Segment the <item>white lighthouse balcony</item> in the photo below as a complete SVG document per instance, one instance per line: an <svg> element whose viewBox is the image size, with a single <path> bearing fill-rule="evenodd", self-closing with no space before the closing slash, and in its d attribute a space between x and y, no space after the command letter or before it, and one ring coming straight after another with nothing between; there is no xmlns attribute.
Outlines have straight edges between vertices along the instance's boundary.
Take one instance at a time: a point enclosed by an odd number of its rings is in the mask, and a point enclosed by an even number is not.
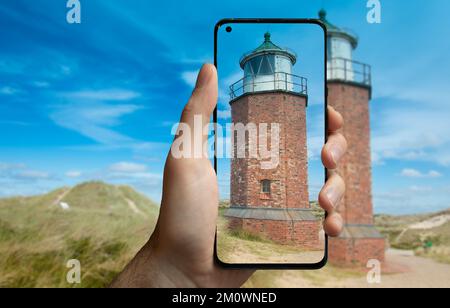
<svg viewBox="0 0 450 308"><path fill-rule="evenodd" d="M371 87L372 81L371 70L371 66L367 64L360 62L341 57L333 57L327 61L327 77L328 81L341 81L353 83Z"/></svg>
<svg viewBox="0 0 450 308"><path fill-rule="evenodd" d="M230 86L230 102L245 94L260 92L264 92L283 91L307 96L308 90L308 82L306 78L285 72L274 72L276 73L261 75L248 75L236 82Z"/></svg>

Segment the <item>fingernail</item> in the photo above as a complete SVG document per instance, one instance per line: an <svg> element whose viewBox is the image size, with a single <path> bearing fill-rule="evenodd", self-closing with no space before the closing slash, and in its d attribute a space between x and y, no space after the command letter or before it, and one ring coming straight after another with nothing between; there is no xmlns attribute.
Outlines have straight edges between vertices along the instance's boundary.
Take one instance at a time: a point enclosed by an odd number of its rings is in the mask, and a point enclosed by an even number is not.
<svg viewBox="0 0 450 308"><path fill-rule="evenodd" d="M337 208L336 207L339 201L339 196L335 188L331 186L326 190L326 196L329 201L333 207L333 208Z"/></svg>
<svg viewBox="0 0 450 308"><path fill-rule="evenodd" d="M330 147L330 151L332 159L335 164L339 163L338 162L341 158L344 153L343 148L337 145L338 144L334 144Z"/></svg>
<svg viewBox="0 0 450 308"><path fill-rule="evenodd" d="M201 69L198 75L195 87L196 89L200 89L204 87L209 81L211 77L211 70L209 66L210 65L204 64Z"/></svg>

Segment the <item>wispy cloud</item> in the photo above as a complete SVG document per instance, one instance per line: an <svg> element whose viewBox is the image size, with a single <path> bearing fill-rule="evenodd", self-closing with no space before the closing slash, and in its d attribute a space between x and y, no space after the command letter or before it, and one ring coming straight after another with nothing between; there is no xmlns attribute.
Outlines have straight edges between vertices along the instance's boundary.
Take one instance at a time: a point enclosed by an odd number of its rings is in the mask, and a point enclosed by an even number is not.
<svg viewBox="0 0 450 308"><path fill-rule="evenodd" d="M71 99L89 100L112 101L127 101L135 99L141 96L141 94L135 91L123 89L102 89L100 90L84 90L71 92L67 92L60 94L64 97Z"/></svg>
<svg viewBox="0 0 450 308"><path fill-rule="evenodd" d="M109 168L109 170L113 172L132 173L141 173L146 171L147 170L147 166L142 164L139 164L131 162L121 162L113 164Z"/></svg>
<svg viewBox="0 0 450 308"><path fill-rule="evenodd" d="M390 189L383 191L374 192L375 209L377 213L404 214L424 213L446 209L450 206L450 192L446 186L432 186L414 185L402 188L400 187L390 187Z"/></svg>
<svg viewBox="0 0 450 308"><path fill-rule="evenodd" d="M308 136L308 145L307 149L308 153L308 159L312 161L313 160L319 160L321 155L321 151L324 144L324 137L319 134L318 134L314 136Z"/></svg>
<svg viewBox="0 0 450 308"><path fill-rule="evenodd" d="M373 158L376 163L382 163L388 160L426 161L450 167L450 135L446 132L450 131L450 121L448 121L448 103L446 99L448 89L448 64L444 54L448 47L448 42L437 41L437 45L444 44L441 48L435 48L433 52L424 52L419 50L411 50L416 61L412 62L405 58L396 58L394 68L391 59L384 57L378 61L374 75L374 98L372 120L373 128ZM405 78L405 76L426 76L426 78ZM422 40L431 38L427 36L414 39ZM405 37L404 41L411 40ZM396 51L401 52L401 48ZM430 67L435 67L431 71Z"/></svg>
<svg viewBox="0 0 450 308"><path fill-rule="evenodd" d="M5 86L0 88L0 94L5 95L13 95L17 94L21 92L19 89L9 86Z"/></svg>
<svg viewBox="0 0 450 308"><path fill-rule="evenodd" d="M439 109L418 107L414 108L409 105L404 107L386 108L372 117L372 125L374 125L372 143L373 161L379 163L391 159L411 161L427 161L446 166L450 166L450 136L447 131L450 131L450 121L448 121L448 114Z"/></svg>
<svg viewBox="0 0 450 308"><path fill-rule="evenodd" d="M420 186L414 185L409 187L409 190L415 192L430 192L434 189L432 187L428 186Z"/></svg>
<svg viewBox="0 0 450 308"><path fill-rule="evenodd" d="M142 108L141 106L130 104L121 104L117 105L105 103L96 103L95 105L85 104L67 104L58 106L51 112L50 117L57 125L77 132L102 144L112 145L124 143L127 144L137 142L132 138L112 130L111 128L120 124L123 116L131 114Z"/></svg>
<svg viewBox="0 0 450 308"><path fill-rule="evenodd" d="M70 170L72 171L67 171L65 174L66 177L71 178L78 178L82 176L84 174L80 171L76 170Z"/></svg>
<svg viewBox="0 0 450 308"><path fill-rule="evenodd" d="M19 181L30 181L45 180L49 180L53 178L53 177L49 172L37 170L29 168L26 164L20 163L0 163L0 179L6 180Z"/></svg>
<svg viewBox="0 0 450 308"><path fill-rule="evenodd" d="M230 75L224 78L222 81L225 88L226 89L227 89L233 84L237 82L243 78L244 77L244 73L241 69L240 71L237 71Z"/></svg>
<svg viewBox="0 0 450 308"><path fill-rule="evenodd" d="M48 83L48 80L61 80L74 74L78 69L78 62L73 58L66 55L68 54L46 48L40 48L43 46L37 46L34 50L32 54L23 54L19 52L16 54L0 54L0 74L11 76L22 76L26 75L29 79L36 80L35 86L39 87L43 85L46 87Z"/></svg>
<svg viewBox="0 0 450 308"><path fill-rule="evenodd" d="M213 57L208 55L197 57L190 57L186 55L185 55L184 51L177 51L179 52L169 53L165 55L168 61L172 61L178 63L178 64L189 65L195 65L199 66L205 63L211 63L213 59Z"/></svg>
<svg viewBox="0 0 450 308"><path fill-rule="evenodd" d="M38 88L46 88L50 87L50 83L46 81L36 81L32 82L32 85Z"/></svg>
<svg viewBox="0 0 450 308"><path fill-rule="evenodd" d="M21 179L37 180L44 179L48 179L50 178L50 174L47 172L38 171L34 170L25 170L23 171L17 172L15 175L16 178Z"/></svg>
<svg viewBox="0 0 450 308"><path fill-rule="evenodd" d="M26 165L22 163L8 163L0 162L0 171L4 171L13 170L22 169L26 168Z"/></svg>
<svg viewBox="0 0 450 308"><path fill-rule="evenodd" d="M193 88L194 87L195 87L197 77L198 73L198 69L197 71L186 71L181 73L181 77L184 82L189 86Z"/></svg>
<svg viewBox="0 0 450 308"><path fill-rule="evenodd" d="M426 173L423 173L418 170L409 168L406 168L401 171L400 175L405 177L416 178L435 178L440 177L443 175L442 174L434 170L431 170Z"/></svg>
<svg viewBox="0 0 450 308"><path fill-rule="evenodd" d="M121 184L128 184L148 195L156 201L160 200L162 188L162 173L149 172L147 165L132 162L121 162L110 165L107 169L101 171L96 175L101 179L110 182Z"/></svg>
<svg viewBox="0 0 450 308"><path fill-rule="evenodd" d="M137 181L145 181L158 181L162 184L162 176L161 174L146 172L136 172L132 173L124 172L109 172L105 177L105 179L109 180L113 180L125 182L129 182L130 180Z"/></svg>
<svg viewBox="0 0 450 308"><path fill-rule="evenodd" d="M0 162L0 196L3 197L23 195L32 195L47 192L55 187L55 184L58 183L58 178L53 174L49 172L35 169L29 167L23 163Z"/></svg>
<svg viewBox="0 0 450 308"><path fill-rule="evenodd" d="M220 80L218 95L219 104L223 107L227 109L229 109L230 94L230 86L237 82L241 79L243 78L243 71L237 71L226 77Z"/></svg>

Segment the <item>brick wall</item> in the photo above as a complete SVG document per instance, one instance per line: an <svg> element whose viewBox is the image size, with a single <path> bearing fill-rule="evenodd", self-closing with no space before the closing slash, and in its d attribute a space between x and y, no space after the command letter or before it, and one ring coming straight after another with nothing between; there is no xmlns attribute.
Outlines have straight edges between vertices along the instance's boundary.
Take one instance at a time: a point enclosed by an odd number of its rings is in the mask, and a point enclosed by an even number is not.
<svg viewBox="0 0 450 308"><path fill-rule="evenodd" d="M232 230L242 230L252 234L260 235L263 238L271 240L284 245L296 245L305 249L323 249L323 244L321 244L318 235L321 228L321 224L320 220L312 221L287 221L265 220L252 219L230 218L229 221L229 228Z"/></svg>
<svg viewBox="0 0 450 308"><path fill-rule="evenodd" d="M369 89L353 85L342 83L328 83L328 100L329 104L342 114L345 123L342 132L346 138L348 143L348 151L341 163L338 172L343 178L346 184L346 193L344 198L338 208L343 217L345 222L349 224L373 224L373 213L371 183L371 166L370 143L369 94Z"/></svg>
<svg viewBox="0 0 450 308"><path fill-rule="evenodd" d="M329 245L329 258L331 263L341 265L341 264L365 267L370 259L375 259L381 262L385 261L385 239L373 238L358 239L352 238L338 238L330 240Z"/></svg>
<svg viewBox="0 0 450 308"><path fill-rule="evenodd" d="M370 126L369 110L370 90L364 87L340 82L328 82L328 103L341 113L344 119L344 126L341 133L346 137L348 144L348 152L341 162L338 171L346 183L346 194L337 209L343 217L345 225L363 225L374 232L374 236L331 238L329 242L329 259L331 263L348 266L366 266L368 259L376 259L383 262L385 254L385 241L374 228L371 182Z"/></svg>
<svg viewBox="0 0 450 308"><path fill-rule="evenodd" d="M274 169L266 170L261 169L260 160L248 158L232 159L231 164L231 204L237 206L288 208L309 208L309 198L308 189L306 127L306 97L280 92L272 92L270 93L255 93L243 96L231 104L233 123L241 123L246 124L251 122L257 125L261 123L280 123L280 155L278 167ZM266 179L271 180L271 195L261 194L261 181ZM234 142L233 147L236 154L237 146ZM270 124L268 130L270 137ZM247 143L249 142L247 134Z"/></svg>

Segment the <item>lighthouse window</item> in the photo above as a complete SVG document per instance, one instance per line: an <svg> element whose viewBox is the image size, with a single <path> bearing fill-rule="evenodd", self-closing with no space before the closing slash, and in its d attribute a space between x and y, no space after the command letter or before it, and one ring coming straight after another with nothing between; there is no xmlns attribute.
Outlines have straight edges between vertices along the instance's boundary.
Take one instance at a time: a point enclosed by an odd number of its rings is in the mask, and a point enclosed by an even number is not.
<svg viewBox="0 0 450 308"><path fill-rule="evenodd" d="M260 75L266 75L273 74L274 72L274 66L275 62L274 57L273 55L267 55L262 57L262 60L259 72Z"/></svg>
<svg viewBox="0 0 450 308"><path fill-rule="evenodd" d="M245 70L246 75L269 75L274 73L275 71L275 57L272 55L266 55L262 56L256 57L248 61L246 65L244 70Z"/></svg>
<svg viewBox="0 0 450 308"><path fill-rule="evenodd" d="M253 72L252 68L250 64L251 63L247 63L244 68L244 75L247 76L251 76L256 75Z"/></svg>
<svg viewBox="0 0 450 308"><path fill-rule="evenodd" d="M253 75L257 75L259 71L259 69L261 62L261 58L259 57L257 57L251 60L251 66L253 73Z"/></svg>
<svg viewBox="0 0 450 308"><path fill-rule="evenodd" d="M271 192L271 181L269 180L262 180L261 183L261 192L264 193L270 194Z"/></svg>

